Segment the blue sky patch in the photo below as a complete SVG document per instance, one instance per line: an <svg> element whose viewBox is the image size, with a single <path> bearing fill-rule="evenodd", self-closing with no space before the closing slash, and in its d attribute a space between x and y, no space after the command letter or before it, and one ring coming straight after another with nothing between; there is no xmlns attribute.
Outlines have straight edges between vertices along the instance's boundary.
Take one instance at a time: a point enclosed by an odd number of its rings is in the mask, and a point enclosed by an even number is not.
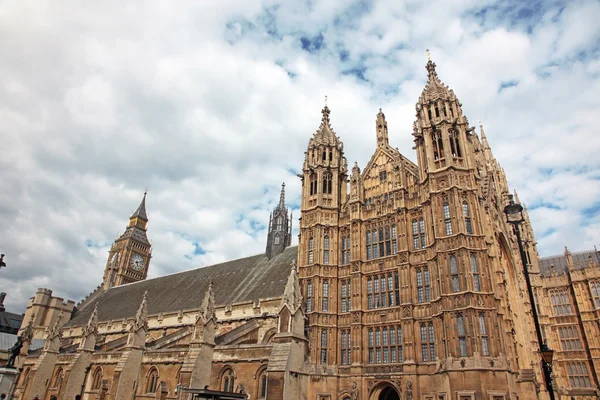
<svg viewBox="0 0 600 400"><path fill-rule="evenodd" d="M316 36L311 38L303 36L300 39L302 49L310 53L315 53L319 51L323 47L324 43L324 38L321 33Z"/></svg>
<svg viewBox="0 0 600 400"><path fill-rule="evenodd" d="M500 93L506 89L511 87L515 87L518 86L519 82L518 80L511 80L507 81L504 81L500 84L498 89L498 93Z"/></svg>

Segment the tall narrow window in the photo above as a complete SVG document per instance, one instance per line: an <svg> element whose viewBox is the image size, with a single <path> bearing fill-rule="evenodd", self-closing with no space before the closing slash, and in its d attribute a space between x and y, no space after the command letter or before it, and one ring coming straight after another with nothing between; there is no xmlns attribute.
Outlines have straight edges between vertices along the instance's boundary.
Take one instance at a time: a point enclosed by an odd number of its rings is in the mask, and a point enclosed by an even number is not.
<svg viewBox="0 0 600 400"><path fill-rule="evenodd" d="M92 390L99 390L101 387L103 372L102 370L99 366L95 371L93 377Z"/></svg>
<svg viewBox="0 0 600 400"><path fill-rule="evenodd" d="M456 256L451 254L450 259L450 268L452 287L453 292L459 292L460 290L460 286L459 275L457 265Z"/></svg>
<svg viewBox="0 0 600 400"><path fill-rule="evenodd" d="M443 205L446 234L447 236L452 235L452 226L450 212L450 208L448 202L444 202Z"/></svg>
<svg viewBox="0 0 600 400"><path fill-rule="evenodd" d="M478 317L479 321L479 327L481 339L482 356L488 356L490 355L488 342L488 334L487 332L484 313L479 313Z"/></svg>
<svg viewBox="0 0 600 400"><path fill-rule="evenodd" d="M346 258L346 249L347 245L346 240L346 236L342 236L342 238L341 245L342 243L341 250L341 264L344 265L347 263Z"/></svg>
<svg viewBox="0 0 600 400"><path fill-rule="evenodd" d="M367 279L367 295L368 309L372 309L373 307L373 284L372 279L373 278L369 277Z"/></svg>
<svg viewBox="0 0 600 400"><path fill-rule="evenodd" d="M425 228L424 219L420 217L419 222L420 240L421 248L425 248L426 246L426 239Z"/></svg>
<svg viewBox="0 0 600 400"><path fill-rule="evenodd" d="M373 365L374 361L374 333L372 328L368 329L368 363Z"/></svg>
<svg viewBox="0 0 600 400"><path fill-rule="evenodd" d="M323 263L325 264L329 264L329 237L330 236L326 235L324 237L324 244Z"/></svg>
<svg viewBox="0 0 600 400"><path fill-rule="evenodd" d="M312 173L310 176L310 195L316 195L317 193L317 177L315 173Z"/></svg>
<svg viewBox="0 0 600 400"><path fill-rule="evenodd" d="M390 228L391 227L387 226L385 228L385 252L386 256L388 256L392 254L391 243L391 233Z"/></svg>
<svg viewBox="0 0 600 400"><path fill-rule="evenodd" d="M562 350L567 351L577 350L581 350L582 348L581 342L579 338L579 334L578 330L577 325L571 325L558 328L561 345Z"/></svg>
<svg viewBox="0 0 600 400"><path fill-rule="evenodd" d="M441 159L445 158L444 153L443 141L442 137L441 132L437 131L437 135L436 136L438 145L438 149L440 154L439 157Z"/></svg>
<svg viewBox="0 0 600 400"><path fill-rule="evenodd" d="M232 370L228 368L223 374L222 377L222 383L223 391L226 392L233 392L234 390L234 384L235 378ZM147 392L150 393L155 393L155 391L151 392Z"/></svg>
<svg viewBox="0 0 600 400"><path fill-rule="evenodd" d="M328 280L324 280L322 286L322 311L324 312L328 312L329 289L329 285Z"/></svg>
<svg viewBox="0 0 600 400"><path fill-rule="evenodd" d="M366 256L367 260L371 260L372 258L371 238L371 233L372 232L368 231L366 233Z"/></svg>
<svg viewBox="0 0 600 400"><path fill-rule="evenodd" d="M452 128L449 132L449 136L452 153L453 158L454 157L462 157L459 140L459 135L457 131L453 129Z"/></svg>
<svg viewBox="0 0 600 400"><path fill-rule="evenodd" d="M466 357L467 355L467 351L466 334L464 318L462 313L457 314L457 326L459 342L459 346L460 356L462 357Z"/></svg>
<svg viewBox="0 0 600 400"><path fill-rule="evenodd" d="M471 216L468 204L465 200L463 203L463 213L465 221L466 231L467 234L473 234L472 224L471 220Z"/></svg>
<svg viewBox="0 0 600 400"><path fill-rule="evenodd" d="M401 302L400 298L399 283L399 274L398 272L394 272L394 288L396 297L395 301L396 305L399 305Z"/></svg>
<svg viewBox="0 0 600 400"><path fill-rule="evenodd" d="M331 194L332 192L332 174L328 172L324 174L323 175L323 188L322 192L325 194Z"/></svg>
<svg viewBox="0 0 600 400"><path fill-rule="evenodd" d="M432 322L426 323L420 323L421 341L422 361L426 362L429 361L435 361L436 354L435 349L434 328Z"/></svg>
<svg viewBox="0 0 600 400"><path fill-rule="evenodd" d="M327 334L327 330L323 329L321 333L321 349L320 360L321 364L326 364L327 362L327 348L328 344L327 341L328 339Z"/></svg>
<svg viewBox="0 0 600 400"><path fill-rule="evenodd" d="M313 294L312 282L313 281L309 280L307 282L307 298L306 309L307 313L310 312L312 312L312 308Z"/></svg>
<svg viewBox="0 0 600 400"><path fill-rule="evenodd" d="M428 268L416 268L417 299L419 303L431 300L430 289L430 280Z"/></svg>
<svg viewBox="0 0 600 400"><path fill-rule="evenodd" d="M590 287L595 308L600 309L600 281L594 281L590 283Z"/></svg>
<svg viewBox="0 0 600 400"><path fill-rule="evenodd" d="M341 310L342 312L346 312L351 311L351 281L352 280L348 279L346 280L342 280L341 285Z"/></svg>
<svg viewBox="0 0 600 400"><path fill-rule="evenodd" d="M570 297L566 289L558 289L550 292L551 303L552 303L554 314L556 316L565 315L569 315L573 314L571 304Z"/></svg>
<svg viewBox="0 0 600 400"><path fill-rule="evenodd" d="M378 308L380 305L380 301L379 303L380 298L379 293L380 292L379 285L379 280L378 276L374 276L373 280L374 292L374 308Z"/></svg>
<svg viewBox="0 0 600 400"><path fill-rule="evenodd" d="M381 332L379 328L375 328L375 347L376 361L375 359L376 364L380 364L381 362Z"/></svg>
<svg viewBox="0 0 600 400"><path fill-rule="evenodd" d="M480 278L479 272L476 255L471 253L470 257L471 263L471 270L473 278L473 285L474 291L478 292L481 291Z"/></svg>
<svg viewBox="0 0 600 400"><path fill-rule="evenodd" d="M351 330L341 330L341 365L349 365L352 363L351 340Z"/></svg>
<svg viewBox="0 0 600 400"><path fill-rule="evenodd" d="M308 243L308 264L313 264L314 260L314 252L313 254L314 246L314 242L313 237L310 237Z"/></svg>
<svg viewBox="0 0 600 400"><path fill-rule="evenodd" d="M403 362L403 339L402 330L401 326L397 326L397 350L398 362Z"/></svg>
<svg viewBox="0 0 600 400"><path fill-rule="evenodd" d="M444 156L441 154L440 150L438 147L438 142L437 138L438 134L437 132L432 132L432 145L434 160L437 160Z"/></svg>
<svg viewBox="0 0 600 400"><path fill-rule="evenodd" d="M159 376L158 371L155 367L152 367L148 375L147 382L146 393L156 393L158 384L158 380ZM233 381L233 376L231 376L231 381Z"/></svg>
<svg viewBox="0 0 600 400"><path fill-rule="evenodd" d="M350 263L352 261L351 250L351 238L350 233L347 237L347 244L346 255L346 259L347 263Z"/></svg>
<svg viewBox="0 0 600 400"><path fill-rule="evenodd" d="M377 229L373 229L372 234L372 242L373 254L373 258L375 259L379 257L378 246L378 241L379 243Z"/></svg>
<svg viewBox="0 0 600 400"><path fill-rule="evenodd" d="M259 381L260 382L260 386L259 390L260 396L259 398L266 398L267 388L267 378L266 371L263 371L261 374Z"/></svg>
<svg viewBox="0 0 600 400"><path fill-rule="evenodd" d="M381 171L379 174L380 182L385 182L387 179L387 172L385 171Z"/></svg>
<svg viewBox="0 0 600 400"><path fill-rule="evenodd" d="M346 351L347 341L347 335L346 330L342 330L341 333L341 360L341 364L346 366L347 362L347 355Z"/></svg>
<svg viewBox="0 0 600 400"><path fill-rule="evenodd" d="M423 217L418 220L412 220L413 240L413 247L415 250L419 249L426 248L425 233L425 229Z"/></svg>
<svg viewBox="0 0 600 400"><path fill-rule="evenodd" d="M393 225L392 226L392 254L394 254L398 253L397 242L397 229L395 224Z"/></svg>

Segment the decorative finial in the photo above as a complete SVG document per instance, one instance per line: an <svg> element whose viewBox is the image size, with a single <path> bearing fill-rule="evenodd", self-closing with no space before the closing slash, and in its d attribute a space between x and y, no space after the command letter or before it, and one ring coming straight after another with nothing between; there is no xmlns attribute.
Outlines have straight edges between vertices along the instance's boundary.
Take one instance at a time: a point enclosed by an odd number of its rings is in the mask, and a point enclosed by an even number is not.
<svg viewBox="0 0 600 400"><path fill-rule="evenodd" d="M327 97L329 96L325 95L325 107L327 107Z"/></svg>
<svg viewBox="0 0 600 400"><path fill-rule="evenodd" d="M148 191L148 186L146 186L144 194L144 196L147 195Z"/></svg>
<svg viewBox="0 0 600 400"><path fill-rule="evenodd" d="M428 61L431 61L431 54L429 49L426 49L426 54Z"/></svg>

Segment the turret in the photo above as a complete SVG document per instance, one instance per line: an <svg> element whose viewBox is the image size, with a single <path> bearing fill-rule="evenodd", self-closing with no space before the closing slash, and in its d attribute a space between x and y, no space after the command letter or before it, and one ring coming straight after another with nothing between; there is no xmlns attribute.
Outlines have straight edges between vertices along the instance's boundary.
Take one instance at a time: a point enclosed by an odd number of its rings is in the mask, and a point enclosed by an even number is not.
<svg viewBox="0 0 600 400"><path fill-rule="evenodd" d="M285 182L282 185L279 202L272 212L270 217L266 250L266 254L269 259L283 252L283 250L291 244L292 220L292 214L288 213L288 209L285 204Z"/></svg>

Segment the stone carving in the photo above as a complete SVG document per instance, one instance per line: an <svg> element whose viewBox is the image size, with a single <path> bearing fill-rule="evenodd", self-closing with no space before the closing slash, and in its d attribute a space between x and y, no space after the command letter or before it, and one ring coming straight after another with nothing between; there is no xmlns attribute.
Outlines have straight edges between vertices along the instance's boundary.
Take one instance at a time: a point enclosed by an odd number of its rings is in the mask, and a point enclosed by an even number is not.
<svg viewBox="0 0 600 400"><path fill-rule="evenodd" d="M405 400L412 400L412 381L410 380L407 381L405 396Z"/></svg>

